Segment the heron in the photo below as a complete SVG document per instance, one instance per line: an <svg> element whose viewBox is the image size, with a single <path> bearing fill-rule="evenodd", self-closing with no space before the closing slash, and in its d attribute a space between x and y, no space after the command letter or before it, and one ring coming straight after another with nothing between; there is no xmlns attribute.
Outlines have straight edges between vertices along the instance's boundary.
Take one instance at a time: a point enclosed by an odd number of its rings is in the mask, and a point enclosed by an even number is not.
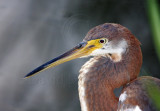
<svg viewBox="0 0 160 111"><path fill-rule="evenodd" d="M82 42L81 42L73 48L65 53L61 55L38 67L24 77L27 78L47 69L51 68L68 61L78 58L90 57L91 56L90 60L85 63L81 68L79 72L80 73L78 79L79 79L78 84L79 95L81 108L82 111L152 111L156 110L155 106L152 101L147 91L145 86L150 83L154 83L160 89L160 79L149 76L138 77L142 64L142 54L139 40L132 34L130 30L123 26L119 24L111 23L104 23L93 28L89 31L85 37ZM118 88L123 86L123 88L119 97L115 96L114 89Z"/></svg>

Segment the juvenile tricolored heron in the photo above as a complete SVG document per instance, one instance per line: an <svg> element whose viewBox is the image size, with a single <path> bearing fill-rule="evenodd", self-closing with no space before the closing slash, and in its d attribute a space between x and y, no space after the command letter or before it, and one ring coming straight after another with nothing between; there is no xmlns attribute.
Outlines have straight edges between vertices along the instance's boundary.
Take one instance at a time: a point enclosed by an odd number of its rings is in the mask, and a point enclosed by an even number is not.
<svg viewBox="0 0 160 111"><path fill-rule="evenodd" d="M140 45L140 43L130 31L126 28L118 24L107 23L97 26L90 30L82 42L75 47L69 51L50 61L37 68L24 77L29 77L42 71L47 69L58 65L71 60L82 57L95 56L84 64L80 70L79 81L79 94L81 106L82 111L141 111L151 111L156 110L153 103L149 96L145 87L145 84L152 83L156 84L160 89L160 80L149 76L143 77L138 77L141 67L142 63L142 55ZM119 100L114 94L114 89L120 87L123 86L123 89L119 98Z"/></svg>

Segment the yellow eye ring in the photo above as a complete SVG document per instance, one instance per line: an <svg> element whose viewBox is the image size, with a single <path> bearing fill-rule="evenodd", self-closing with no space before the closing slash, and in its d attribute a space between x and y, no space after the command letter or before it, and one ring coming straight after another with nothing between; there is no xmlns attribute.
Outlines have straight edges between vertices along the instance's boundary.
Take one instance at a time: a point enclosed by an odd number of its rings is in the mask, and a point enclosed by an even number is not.
<svg viewBox="0 0 160 111"><path fill-rule="evenodd" d="M99 43L104 44L105 44L109 41L105 38L101 39L100 38Z"/></svg>

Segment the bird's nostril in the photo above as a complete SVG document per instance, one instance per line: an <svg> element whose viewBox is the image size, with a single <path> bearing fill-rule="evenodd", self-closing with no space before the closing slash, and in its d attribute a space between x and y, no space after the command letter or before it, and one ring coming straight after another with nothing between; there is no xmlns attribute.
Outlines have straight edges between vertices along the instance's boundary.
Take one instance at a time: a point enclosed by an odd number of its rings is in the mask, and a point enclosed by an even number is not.
<svg viewBox="0 0 160 111"><path fill-rule="evenodd" d="M95 46L96 45L92 45L88 46L88 48L91 48Z"/></svg>

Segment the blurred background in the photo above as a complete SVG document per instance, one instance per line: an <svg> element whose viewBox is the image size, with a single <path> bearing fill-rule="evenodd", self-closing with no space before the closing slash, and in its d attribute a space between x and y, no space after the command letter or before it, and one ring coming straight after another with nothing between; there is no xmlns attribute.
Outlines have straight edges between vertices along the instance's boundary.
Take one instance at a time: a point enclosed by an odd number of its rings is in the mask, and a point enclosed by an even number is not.
<svg viewBox="0 0 160 111"><path fill-rule="evenodd" d="M90 0L0 0L0 111L80 111L80 106L78 94L78 76L80 67L89 59L79 59L65 63L52 69L42 72L37 75L27 79L23 78L25 75L38 66L50 60L68 50L82 41L89 29L97 25L105 23L117 23L126 27L140 40L143 54L143 64L140 76L148 75L160 78L160 62L158 58L160 58L160 23L159 14L160 10L158 7L160 6L160 2L156 0Z"/></svg>

